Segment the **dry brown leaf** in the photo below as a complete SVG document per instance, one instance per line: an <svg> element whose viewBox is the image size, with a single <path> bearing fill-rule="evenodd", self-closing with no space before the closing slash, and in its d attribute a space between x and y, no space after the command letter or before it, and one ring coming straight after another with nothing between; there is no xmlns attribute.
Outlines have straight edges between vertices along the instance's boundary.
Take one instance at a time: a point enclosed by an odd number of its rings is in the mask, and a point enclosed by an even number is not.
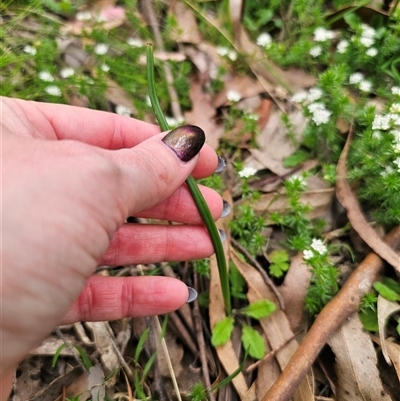
<svg viewBox="0 0 400 401"><path fill-rule="evenodd" d="M293 333L290 327L287 317L283 311L279 309L267 318L260 319L260 323L263 330L272 349L276 349L286 342L288 344L280 350L276 355L276 359L281 369L285 367L295 351L298 347L298 343L293 337ZM273 301L278 305L275 295L265 283L259 272L250 265L239 258L235 251L231 249L230 256L231 259L244 278L248 286L248 291L247 296L250 302L254 302L261 299L269 299ZM264 379L266 375L270 375L269 368L267 373L265 368L271 366L269 359L260 365L257 380L257 396L259 400L267 392L269 387L273 383L267 383ZM307 376L296 393L297 400L308 401L314 401L312 385ZM289 338L293 338L291 341L287 342ZM270 358L272 362L275 358Z"/></svg>
<svg viewBox="0 0 400 401"><path fill-rule="evenodd" d="M217 125L214 118L216 113L215 109L212 104L211 96L203 91L201 83L192 78L190 86L190 91L189 95L192 103L192 110L185 113L185 119L187 124L198 125L205 131L207 144L211 146L214 150L218 149L220 139L224 131L223 126Z"/></svg>
<svg viewBox="0 0 400 401"><path fill-rule="evenodd" d="M219 93L212 102L215 108L220 107L224 105L228 102L227 97L227 91L232 90L238 92L241 96L242 99L251 98L265 92L264 88L258 81L253 79L246 75L239 76L235 76L225 81L225 86L224 90Z"/></svg>
<svg viewBox="0 0 400 401"><path fill-rule="evenodd" d="M226 316L220 283L217 263L215 255L213 255L210 260L210 284L209 295L210 299L209 308L210 327L212 328ZM236 355L232 341L228 341L225 345L217 347L216 350L218 357L225 370L228 374L232 373L239 367L240 363ZM237 392L241 398L247 393L248 387L243 374L239 373L232 381L233 384ZM224 243L224 249L227 261L229 256L229 238ZM228 237L229 233L224 225L224 221L220 220L216 222L219 229L224 229Z"/></svg>
<svg viewBox="0 0 400 401"><path fill-rule="evenodd" d="M118 356L116 352L118 348L116 344L114 336L110 334L111 330L107 322L86 322L85 325L87 327L92 331L94 339L95 345L100 355L100 360L106 375L110 374L111 372L116 371L120 368L120 364ZM115 383L117 378L116 374L107 381L107 387L112 387Z"/></svg>
<svg viewBox="0 0 400 401"><path fill-rule="evenodd" d="M398 303L390 301L379 295L378 298L377 309L379 332L379 337L381 342L382 352L385 359L388 364L391 365L391 361L386 348L386 343L385 339L386 335L386 325L387 321L392 314L400 311L400 306Z"/></svg>
<svg viewBox="0 0 400 401"><path fill-rule="evenodd" d="M181 362L184 355L184 350L182 344L178 344L176 340L176 336L167 331L164 336L165 341L167 346L169 357L171 361L174 371L175 376L179 376L183 368ZM170 372L166 358L160 342L157 345L158 354L157 352L157 358L161 374L166 377L171 377L171 372Z"/></svg>
<svg viewBox="0 0 400 401"><path fill-rule="evenodd" d="M199 44L202 40L202 39L197 23L196 19L193 14L191 9L184 4L180 1L173 1L171 10L176 20L177 24L177 29L173 30L171 38L180 43L184 43Z"/></svg>
<svg viewBox="0 0 400 401"><path fill-rule="evenodd" d="M385 347L390 358L396 371L399 381L400 383L400 345L389 340L385 340ZM378 336L371 336L372 340L378 344L382 346L382 344Z"/></svg>
<svg viewBox="0 0 400 401"><path fill-rule="evenodd" d="M369 224L362 211L358 201L349 184L346 177L347 173L346 161L352 137L352 133L349 133L347 140L337 165L337 175L336 194L339 201L347 211L348 218L351 224L354 229L373 251L390 264L400 273L400 256L381 239L373 228Z"/></svg>
<svg viewBox="0 0 400 401"><path fill-rule="evenodd" d="M304 301L310 281L311 276L311 272L307 265L304 262L301 254L296 254L291 260L290 267L285 277L283 284L278 288L284 300L285 308L285 312L290 324L291 328L294 332L306 329L308 325L304 305Z"/></svg>
<svg viewBox="0 0 400 401"><path fill-rule="evenodd" d="M300 142L301 135L307 124L307 120L299 110L287 115L292 124L296 141L290 140L287 136L287 129L281 119L282 113L275 109L271 114L266 125L262 131L257 137L258 149L249 149L254 158L266 168L278 175L282 176L289 173L290 169L285 168L282 164L284 159L292 154L296 149L294 142Z"/></svg>
<svg viewBox="0 0 400 401"><path fill-rule="evenodd" d="M368 334L364 332L362 325L359 320L357 313L354 313L331 337L328 343L331 347L335 355L335 360L336 364L335 368L338 378L338 383L336 387L336 396L337 401L391 401L392 399L385 391L380 379L377 367L377 358L375 350Z"/></svg>
<svg viewBox="0 0 400 401"><path fill-rule="evenodd" d="M105 378L103 370L100 364L98 363L89 369L88 383L92 398L92 400L105 400L106 391L104 381Z"/></svg>
<svg viewBox="0 0 400 401"><path fill-rule="evenodd" d="M107 79L107 87L105 95L107 100L116 105L120 105L124 106L130 110L131 110L131 114L135 114L135 109L133 105L132 99L125 91L121 86L111 79Z"/></svg>

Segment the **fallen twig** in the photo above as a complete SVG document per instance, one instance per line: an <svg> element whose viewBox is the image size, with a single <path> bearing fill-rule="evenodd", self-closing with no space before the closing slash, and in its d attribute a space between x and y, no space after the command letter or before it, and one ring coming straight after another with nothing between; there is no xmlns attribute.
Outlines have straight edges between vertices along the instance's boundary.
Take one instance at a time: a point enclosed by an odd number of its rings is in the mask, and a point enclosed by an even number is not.
<svg viewBox="0 0 400 401"><path fill-rule="evenodd" d="M370 253L360 264L348 279L340 291L324 308L320 313L301 344L278 379L260 401L288 401L292 396L308 372L323 346L325 345L330 336L350 315L356 311L363 296L371 289L372 285L377 279L384 265L382 260L376 253ZM394 249L400 247L400 226L398 226L387 235L384 240L387 245Z"/></svg>

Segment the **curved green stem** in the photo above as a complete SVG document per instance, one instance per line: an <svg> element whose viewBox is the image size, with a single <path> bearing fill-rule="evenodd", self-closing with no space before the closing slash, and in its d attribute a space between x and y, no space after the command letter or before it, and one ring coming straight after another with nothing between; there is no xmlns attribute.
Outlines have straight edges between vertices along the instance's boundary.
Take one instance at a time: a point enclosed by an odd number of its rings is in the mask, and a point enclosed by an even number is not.
<svg viewBox="0 0 400 401"><path fill-rule="evenodd" d="M227 266L224 251L219 233L207 204L193 177L189 176L186 181L188 187L209 234L215 251L220 279L226 314L229 315L231 311L230 293L229 280L227 270ZM166 131L170 129L163 113L157 97L155 85L154 72L154 60L152 44L147 44L147 72L149 95L154 113L162 131Z"/></svg>

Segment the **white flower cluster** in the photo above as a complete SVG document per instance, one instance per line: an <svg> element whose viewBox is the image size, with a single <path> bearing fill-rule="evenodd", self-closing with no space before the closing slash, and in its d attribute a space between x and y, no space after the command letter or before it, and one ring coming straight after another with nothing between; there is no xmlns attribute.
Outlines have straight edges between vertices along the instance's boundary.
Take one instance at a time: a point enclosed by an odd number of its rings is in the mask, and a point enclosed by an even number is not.
<svg viewBox="0 0 400 401"><path fill-rule="evenodd" d="M359 89L360 90L364 92L371 92L372 88L372 83L364 78L364 74L357 72L352 74L351 74L349 78L349 83L355 85L357 85Z"/></svg>
<svg viewBox="0 0 400 401"><path fill-rule="evenodd" d="M99 67L103 72L107 72L110 71L110 66L104 63Z"/></svg>
<svg viewBox="0 0 400 401"><path fill-rule="evenodd" d="M323 50L321 46L319 45L313 47L309 50L309 54L313 57L315 58L321 55Z"/></svg>
<svg viewBox="0 0 400 401"><path fill-rule="evenodd" d="M295 103L302 103L306 101L309 102L307 107L308 111L312 114L312 119L315 124L319 126L328 122L332 113L327 109L324 103L315 101L319 100L323 96L323 92L319 87L314 87L310 88L308 92L304 91L300 91L293 95L291 100Z"/></svg>
<svg viewBox="0 0 400 401"><path fill-rule="evenodd" d="M36 48L30 45L26 45L25 47L24 45L23 51L28 54L33 56L36 55L37 51Z"/></svg>
<svg viewBox="0 0 400 401"><path fill-rule="evenodd" d="M218 55L222 56L220 57L224 57L226 56L232 61L236 61L237 57L237 55L236 51L235 51L223 46L218 46L216 50L217 50Z"/></svg>
<svg viewBox="0 0 400 401"><path fill-rule="evenodd" d="M227 100L233 102L237 102L241 100L241 95L238 91L231 89L232 90L228 90L226 96L227 96Z"/></svg>
<svg viewBox="0 0 400 401"><path fill-rule="evenodd" d="M82 22L83 21L89 21L91 20L93 16L91 12L86 10L87 11L81 11L77 12L76 17L77 20Z"/></svg>
<svg viewBox="0 0 400 401"><path fill-rule="evenodd" d="M303 188L305 188L306 184L306 180L304 176L303 175L293 174L293 175L289 177L287 181L291 182L291 183L300 185Z"/></svg>
<svg viewBox="0 0 400 401"><path fill-rule="evenodd" d="M54 80L54 78L50 72L46 71L40 71L38 75L39 79L45 82L53 82Z"/></svg>
<svg viewBox="0 0 400 401"><path fill-rule="evenodd" d="M342 54L345 53L349 45L349 42L346 40L341 40L337 45L337 52Z"/></svg>
<svg viewBox="0 0 400 401"><path fill-rule="evenodd" d="M375 41L375 37L376 33L375 29L366 24L361 24L359 31L351 38L352 41L358 43L362 46L366 48L370 48L374 45ZM374 48L375 50L366 55L368 55L372 57L376 55L377 54L377 50L378 49Z"/></svg>
<svg viewBox="0 0 400 401"><path fill-rule="evenodd" d="M386 131L396 126L400 126L400 115L398 114L393 113L389 113L384 115L380 114L376 115L372 124L372 129L375 130L381 130Z"/></svg>
<svg viewBox="0 0 400 401"><path fill-rule="evenodd" d="M314 41L319 42L325 42L325 41L333 39L335 36L335 32L327 29L323 27L319 27L314 30Z"/></svg>
<svg viewBox="0 0 400 401"><path fill-rule="evenodd" d="M75 73L74 69L70 67L66 67L60 70L60 74L61 78L65 78L64 79L74 75Z"/></svg>
<svg viewBox="0 0 400 401"><path fill-rule="evenodd" d="M241 178L248 178L254 175L257 171L255 168L251 167L245 167L238 173Z"/></svg>
<svg viewBox="0 0 400 401"><path fill-rule="evenodd" d="M305 260L309 260L315 256L319 255L323 255L327 253L327 248L323 241L319 239L313 239L311 245L312 249L304 250L303 253L303 259Z"/></svg>
<svg viewBox="0 0 400 401"><path fill-rule="evenodd" d="M271 45L272 41L272 37L267 33L263 33L259 35L256 41L257 45L263 47L267 48Z"/></svg>
<svg viewBox="0 0 400 401"><path fill-rule="evenodd" d="M127 116L129 117L131 114L131 110L130 108L120 104L118 105L116 105L115 110L116 114L120 115Z"/></svg>
<svg viewBox="0 0 400 401"><path fill-rule="evenodd" d="M144 44L142 40L139 38L131 37L127 39L127 43L129 46L136 47L142 47Z"/></svg>
<svg viewBox="0 0 400 401"><path fill-rule="evenodd" d="M392 94L395 95L400 96L400 87L398 86L393 86L391 89Z"/></svg>
<svg viewBox="0 0 400 401"><path fill-rule="evenodd" d="M60 97L62 94L61 90L58 86L54 85L49 85L51 86L48 86L44 89L46 93L48 93L50 95Z"/></svg>
<svg viewBox="0 0 400 401"><path fill-rule="evenodd" d="M94 48L94 52L98 55L105 55L108 51L109 47L108 45L103 43L98 43Z"/></svg>

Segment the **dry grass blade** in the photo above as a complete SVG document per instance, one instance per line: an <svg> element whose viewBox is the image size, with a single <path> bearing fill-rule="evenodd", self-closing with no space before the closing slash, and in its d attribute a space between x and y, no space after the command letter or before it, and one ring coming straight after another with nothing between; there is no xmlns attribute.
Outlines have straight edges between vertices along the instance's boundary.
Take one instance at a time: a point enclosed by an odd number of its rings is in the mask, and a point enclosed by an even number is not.
<svg viewBox="0 0 400 401"><path fill-rule="evenodd" d="M346 177L347 173L346 162L347 157L352 137L353 129L351 129L337 166L337 180L336 191L337 197L340 202L347 211L347 215L352 226L356 230L358 234L376 254L393 266L400 273L400 256L384 242L382 240L368 222L363 214L356 197L351 189Z"/></svg>
<svg viewBox="0 0 400 401"><path fill-rule="evenodd" d="M370 253L351 275L335 298L332 299L319 314L310 330L289 363L271 389L265 395L261 401L285 401L289 400L311 367L323 346L325 345L331 335L350 315L356 311L360 302L362 297L370 290L372 285L377 279L383 267L383 262L381 258L374 253ZM384 238L387 245L397 249L400 245L400 226L394 229Z"/></svg>

